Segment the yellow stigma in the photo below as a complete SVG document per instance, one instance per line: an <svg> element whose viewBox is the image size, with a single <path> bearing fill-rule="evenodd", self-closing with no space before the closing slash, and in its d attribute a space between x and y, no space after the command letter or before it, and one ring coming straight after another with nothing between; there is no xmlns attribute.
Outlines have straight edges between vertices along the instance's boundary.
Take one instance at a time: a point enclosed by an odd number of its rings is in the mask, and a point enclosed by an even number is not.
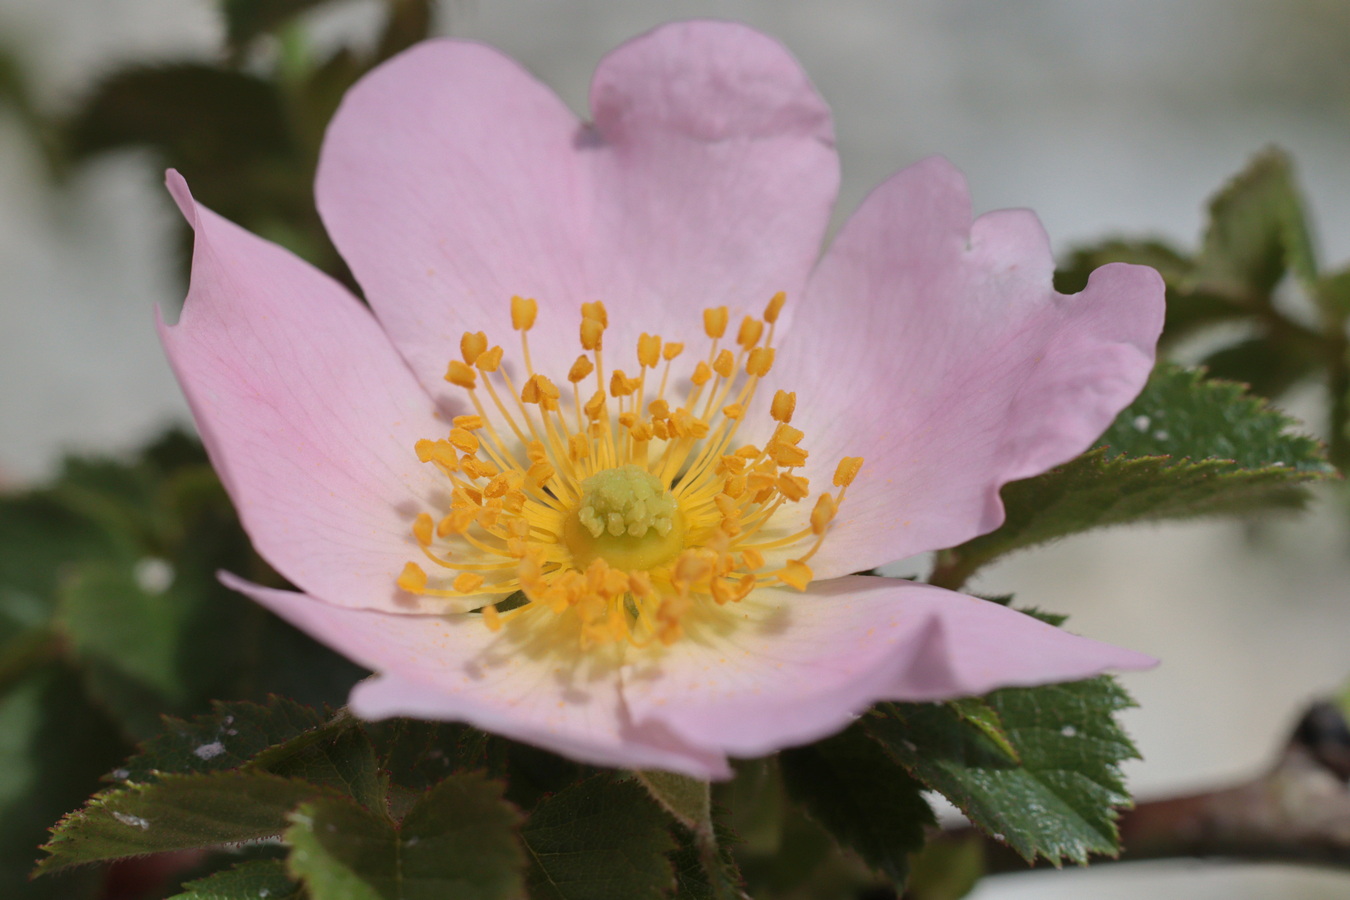
<svg viewBox="0 0 1350 900"><path fill-rule="evenodd" d="M554 619L571 618L572 626L555 633L580 636L582 647L603 643L668 644L682 636L687 616L740 602L758 586L787 586L804 591L814 576L807 561L818 551L863 461L855 456L837 460L831 484L838 493L814 492L803 470L809 457L802 431L792 426L797 395L778 389L770 402L754 403L761 380L775 370L774 330L786 296L772 297L761 318L744 317L731 344L723 344L731 317L726 306L703 311L702 324L708 348L673 372L687 345L643 331L621 368L607 368L605 336L610 320L603 302L581 305L580 354L566 372L535 372L528 342L539 307L533 298L511 297L510 324L520 335L520 368L503 362L506 353L482 332L465 334L444 378L465 393L473 411L456 417L443 435L424 438L413 448L420 462L436 466L448 481L448 502L416 515L409 528L423 558L390 577L402 591L444 601L449 612L481 611L484 626L496 632L512 622L547 629ZM736 441L747 420L755 418L766 438L760 446ZM525 599L501 611L496 604L518 591ZM806 503L801 513L784 514L784 508Z"/></svg>
<svg viewBox="0 0 1350 900"><path fill-rule="evenodd" d="M582 500L565 524L564 541L578 569L585 569L598 557L612 567L627 570L648 570L671 561L683 548L684 527L674 497L653 474L632 464L598 472L581 483Z"/></svg>

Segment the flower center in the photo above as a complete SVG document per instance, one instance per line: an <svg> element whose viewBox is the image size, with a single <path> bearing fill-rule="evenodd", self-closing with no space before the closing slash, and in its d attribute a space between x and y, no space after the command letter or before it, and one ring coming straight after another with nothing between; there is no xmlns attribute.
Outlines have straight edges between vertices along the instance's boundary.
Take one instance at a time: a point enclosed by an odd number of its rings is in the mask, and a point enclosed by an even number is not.
<svg viewBox="0 0 1350 900"><path fill-rule="evenodd" d="M465 391L476 413L455 417L448 436L417 441L417 457L444 473L450 488L447 507L417 514L411 533L437 575L410 561L396 580L401 590L445 600L447 612L480 612L486 626L495 630L510 618L540 625L551 616L572 618L583 645L623 641L640 646L679 639L686 614L739 602L760 585L787 585L803 591L813 577L807 562L819 548L862 459L840 459L832 481L839 494L819 493L808 515L785 512L810 497L810 485L801 470L808 458L801 431L791 426L796 395L779 389L769 405L773 431L760 446L735 440L763 378L774 364L773 330L785 298L781 292L769 302L762 319L745 317L731 346L723 346L729 318L726 306L703 311L703 327L711 345L683 379L670 377L685 345L643 333L636 343L636 376L619 369L607 374L603 346L609 318L602 302L582 304L579 355L565 376L570 392L533 368L528 337L537 314L536 300L513 297L511 323L520 332L524 377L518 386L502 365L504 351L481 332L465 334L444 378ZM510 610L497 608L510 595Z"/></svg>
<svg viewBox="0 0 1350 900"><path fill-rule="evenodd" d="M673 560L683 548L684 526L674 498L658 478L640 466L630 464L598 472L581 482L581 502L565 522L563 538L575 564L583 569L599 557L612 567L628 570L648 570Z"/></svg>

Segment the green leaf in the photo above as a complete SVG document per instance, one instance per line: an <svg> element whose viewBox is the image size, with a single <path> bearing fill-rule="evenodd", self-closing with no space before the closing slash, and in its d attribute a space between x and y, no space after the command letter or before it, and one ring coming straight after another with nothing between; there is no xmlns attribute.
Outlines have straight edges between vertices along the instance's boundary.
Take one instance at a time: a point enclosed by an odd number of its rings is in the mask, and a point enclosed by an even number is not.
<svg viewBox="0 0 1350 900"><path fill-rule="evenodd" d="M972 892L984 874L984 852L981 839L968 831L962 839L941 838L929 842L921 853L912 860L910 881L905 896L907 900L959 900Z"/></svg>
<svg viewBox="0 0 1350 900"><path fill-rule="evenodd" d="M154 783L130 785L101 793L90 800L84 808L68 815L54 828L52 840L43 848L50 854L38 864L38 875L83 863L165 851L201 848L223 843L248 841L277 835L286 828L286 815L302 802L334 795L319 786L262 772L213 772L187 775L163 775Z"/></svg>
<svg viewBox="0 0 1350 900"><path fill-rule="evenodd" d="M332 788L349 796L370 810L385 810L388 785L387 777L381 769L374 749L367 735L350 716L340 715L325 725L262 752L249 763L248 769L268 772Z"/></svg>
<svg viewBox="0 0 1350 900"><path fill-rule="evenodd" d="M1122 760L1138 757L1134 747L1112 716L1133 703L1111 678L1102 677L1073 683L996 691L985 699L1000 718L1021 762L1015 763L984 734L944 704L884 704L863 721L868 732L921 782L943 794L964 812L977 827L1009 845L1027 860L1042 856L1057 864L1064 858L1083 864L1093 852L1115 856L1119 851L1114 809L1130 802L1118 767Z"/></svg>
<svg viewBox="0 0 1350 900"><path fill-rule="evenodd" d="M149 782L156 779L159 773L183 774L226 770L238 768L269 747L283 743L321 726L330 718L320 711L274 695L264 705L248 702L214 703L212 712L188 720L165 718L161 733L144 743L136 754L110 776L115 781Z"/></svg>
<svg viewBox="0 0 1350 900"><path fill-rule="evenodd" d="M1204 358L1202 364L1210 378L1245 383L1253 393L1265 397L1277 397L1296 384L1318 373L1324 361L1324 355L1314 346L1305 341L1292 338L1275 342L1266 334L1233 343L1215 351Z"/></svg>
<svg viewBox="0 0 1350 900"><path fill-rule="evenodd" d="M950 701L947 706L964 720L978 729L1000 750L1005 753L1012 762L1020 762L1016 749L1012 744L998 715L982 697L969 697ZM1065 620L1061 618L1057 621L1050 621L1049 624L1059 626ZM1039 618L1036 611L1030 611L1026 613Z"/></svg>
<svg viewBox="0 0 1350 900"><path fill-rule="evenodd" d="M641 786L631 782L615 783L602 775L574 785L539 803L521 832L529 857L528 887L531 900L628 900L632 898L661 896L675 883L668 854L677 847L668 830L664 813Z"/></svg>
<svg viewBox="0 0 1350 900"><path fill-rule="evenodd" d="M173 896L168 900L260 900L302 900L302 888L287 875L285 864L280 860L254 860L241 863L233 867L183 885L184 892Z"/></svg>
<svg viewBox="0 0 1350 900"><path fill-rule="evenodd" d="M943 554L934 582L957 588L976 570L998 556L1088 530L1136 522L1248 513L1265 508L1300 508L1308 496L1302 486L1334 474L1316 440L1290 431L1293 422L1258 398L1244 393L1241 385L1205 380L1201 372L1160 365L1139 398L1120 414L1095 449L1040 476L1008 484L1001 491L1007 518L999 529Z"/></svg>
<svg viewBox="0 0 1350 900"><path fill-rule="evenodd" d="M502 799L502 787L474 774L451 776L426 794L399 824L344 800L326 799L305 804L293 813L285 838L292 848L288 863L291 873L304 882L313 900L440 900L447 897L484 900L516 898L521 892L524 857L515 834L520 815Z"/></svg>
<svg viewBox="0 0 1350 900"><path fill-rule="evenodd" d="M727 828L714 826L713 841L703 841L694 831L684 828L674 828L674 836L680 845L671 856L676 882L674 900L746 900L743 882L732 848L737 844L735 835Z"/></svg>
<svg viewBox="0 0 1350 900"><path fill-rule="evenodd" d="M856 851L867 863L884 873L898 888L903 888L908 874L908 856L924 845L924 827L934 824L933 813L921 794L922 787L859 727L855 727L812 745L785 750L780 753L780 763L787 792L844 845Z"/></svg>
<svg viewBox="0 0 1350 900"><path fill-rule="evenodd" d="M85 697L77 677L64 666L50 663L30 672L0 696L0 897L30 900L81 900L95 896L102 881L102 873L90 869L32 883L25 877L52 822L84 801L98 786L98 775L127 751L113 723Z"/></svg>
<svg viewBox="0 0 1350 900"><path fill-rule="evenodd" d="M635 772L637 779L657 802L678 821L688 829L712 834L710 786L708 782L675 773L653 770Z"/></svg>
<svg viewBox="0 0 1350 900"><path fill-rule="evenodd" d="M1235 176L1210 202L1210 220L1198 261L1198 280L1233 294L1267 299L1286 271L1291 271L1307 286L1316 281L1316 263L1301 199L1296 188L1289 157L1274 147L1257 156L1244 171Z"/></svg>

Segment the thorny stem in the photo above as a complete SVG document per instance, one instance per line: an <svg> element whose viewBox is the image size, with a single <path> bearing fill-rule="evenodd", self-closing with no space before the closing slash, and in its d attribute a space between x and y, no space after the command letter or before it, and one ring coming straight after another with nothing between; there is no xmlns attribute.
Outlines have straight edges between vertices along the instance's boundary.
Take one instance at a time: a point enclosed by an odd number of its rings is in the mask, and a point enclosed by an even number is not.
<svg viewBox="0 0 1350 900"><path fill-rule="evenodd" d="M1123 814L1119 822L1123 849L1120 857L1098 859L1093 864L1183 858L1223 858L1237 861L1294 863L1350 869L1350 728L1339 708L1323 701L1310 706L1273 767L1248 782L1193 794L1144 802ZM1007 847L984 836L986 872L992 874L1025 871L1032 867ZM973 832L968 827L945 831L941 840L968 840Z"/></svg>

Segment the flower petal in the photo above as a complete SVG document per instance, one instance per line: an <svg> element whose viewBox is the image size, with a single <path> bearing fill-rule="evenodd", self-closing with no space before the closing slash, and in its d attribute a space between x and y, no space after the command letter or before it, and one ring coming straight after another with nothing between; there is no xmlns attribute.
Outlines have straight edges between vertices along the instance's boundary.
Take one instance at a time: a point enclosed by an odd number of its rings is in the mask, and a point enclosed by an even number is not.
<svg viewBox="0 0 1350 900"><path fill-rule="evenodd" d="M1152 366L1163 317L1163 285L1156 271L1117 263L1096 270L1082 294L1064 297L1052 289L1053 262L1044 231L1032 213L1014 210L989 213L972 223L964 179L947 161L934 157L898 173L872 193L844 228L820 264L778 357L792 362L799 396L795 424L806 432L812 453L813 484L828 485L832 467L841 456L862 456L865 464L813 566L820 578L853 572L928 550L952 546L998 527L1004 519L999 487L1069 460L1087 448L1141 389Z"/></svg>
<svg viewBox="0 0 1350 900"><path fill-rule="evenodd" d="M630 667L624 674L624 696L636 722L658 721L690 744L718 747L735 756L754 756L835 733L875 701L929 701L984 693L1000 687L1032 685L1082 679L1113 669L1141 669L1156 663L1149 657L1069 633L997 604L922 584L898 580L854 576L816 584L803 594L785 589L762 589L730 611L737 619L732 628L706 622L648 663Z"/></svg>
<svg viewBox="0 0 1350 900"><path fill-rule="evenodd" d="M724 755L688 746L659 727L634 728L620 697L615 666L602 655L539 653L530 644L530 633L491 632L477 616L391 615L375 611L342 609L305 595L262 587L222 572L222 582L251 597L319 641L379 674L355 686L350 698L351 711L365 719L399 716L461 721L592 764L636 768L658 768L706 779L729 777L731 773ZM574 636L553 633L553 647L580 647Z"/></svg>
<svg viewBox="0 0 1350 900"><path fill-rule="evenodd" d="M372 318L340 285L282 249L251 234L195 203L182 176L170 171L167 185L195 232L191 287L178 325L159 324L160 335L211 458L258 552L290 581L336 604L415 611L419 600L394 588L404 563L420 554L409 533L416 502L441 490L415 457L414 441L445 431L428 399Z"/></svg>
<svg viewBox="0 0 1350 900"><path fill-rule="evenodd" d="M592 91L596 123L582 125L549 90L512 61L486 46L454 40L423 43L370 73L349 92L328 130L315 189L323 220L391 337L432 393L449 397L441 378L464 330L483 331L505 344L510 295L536 296L541 302L532 353L538 369L559 379L577 353L578 304L600 298L611 308L612 345L628 353L640 330L678 340L698 324L697 308L722 303L759 309L776 290L798 291L817 254L839 180L829 113L800 68L779 44L741 25L693 21L666 26L616 49L599 66Z"/></svg>

